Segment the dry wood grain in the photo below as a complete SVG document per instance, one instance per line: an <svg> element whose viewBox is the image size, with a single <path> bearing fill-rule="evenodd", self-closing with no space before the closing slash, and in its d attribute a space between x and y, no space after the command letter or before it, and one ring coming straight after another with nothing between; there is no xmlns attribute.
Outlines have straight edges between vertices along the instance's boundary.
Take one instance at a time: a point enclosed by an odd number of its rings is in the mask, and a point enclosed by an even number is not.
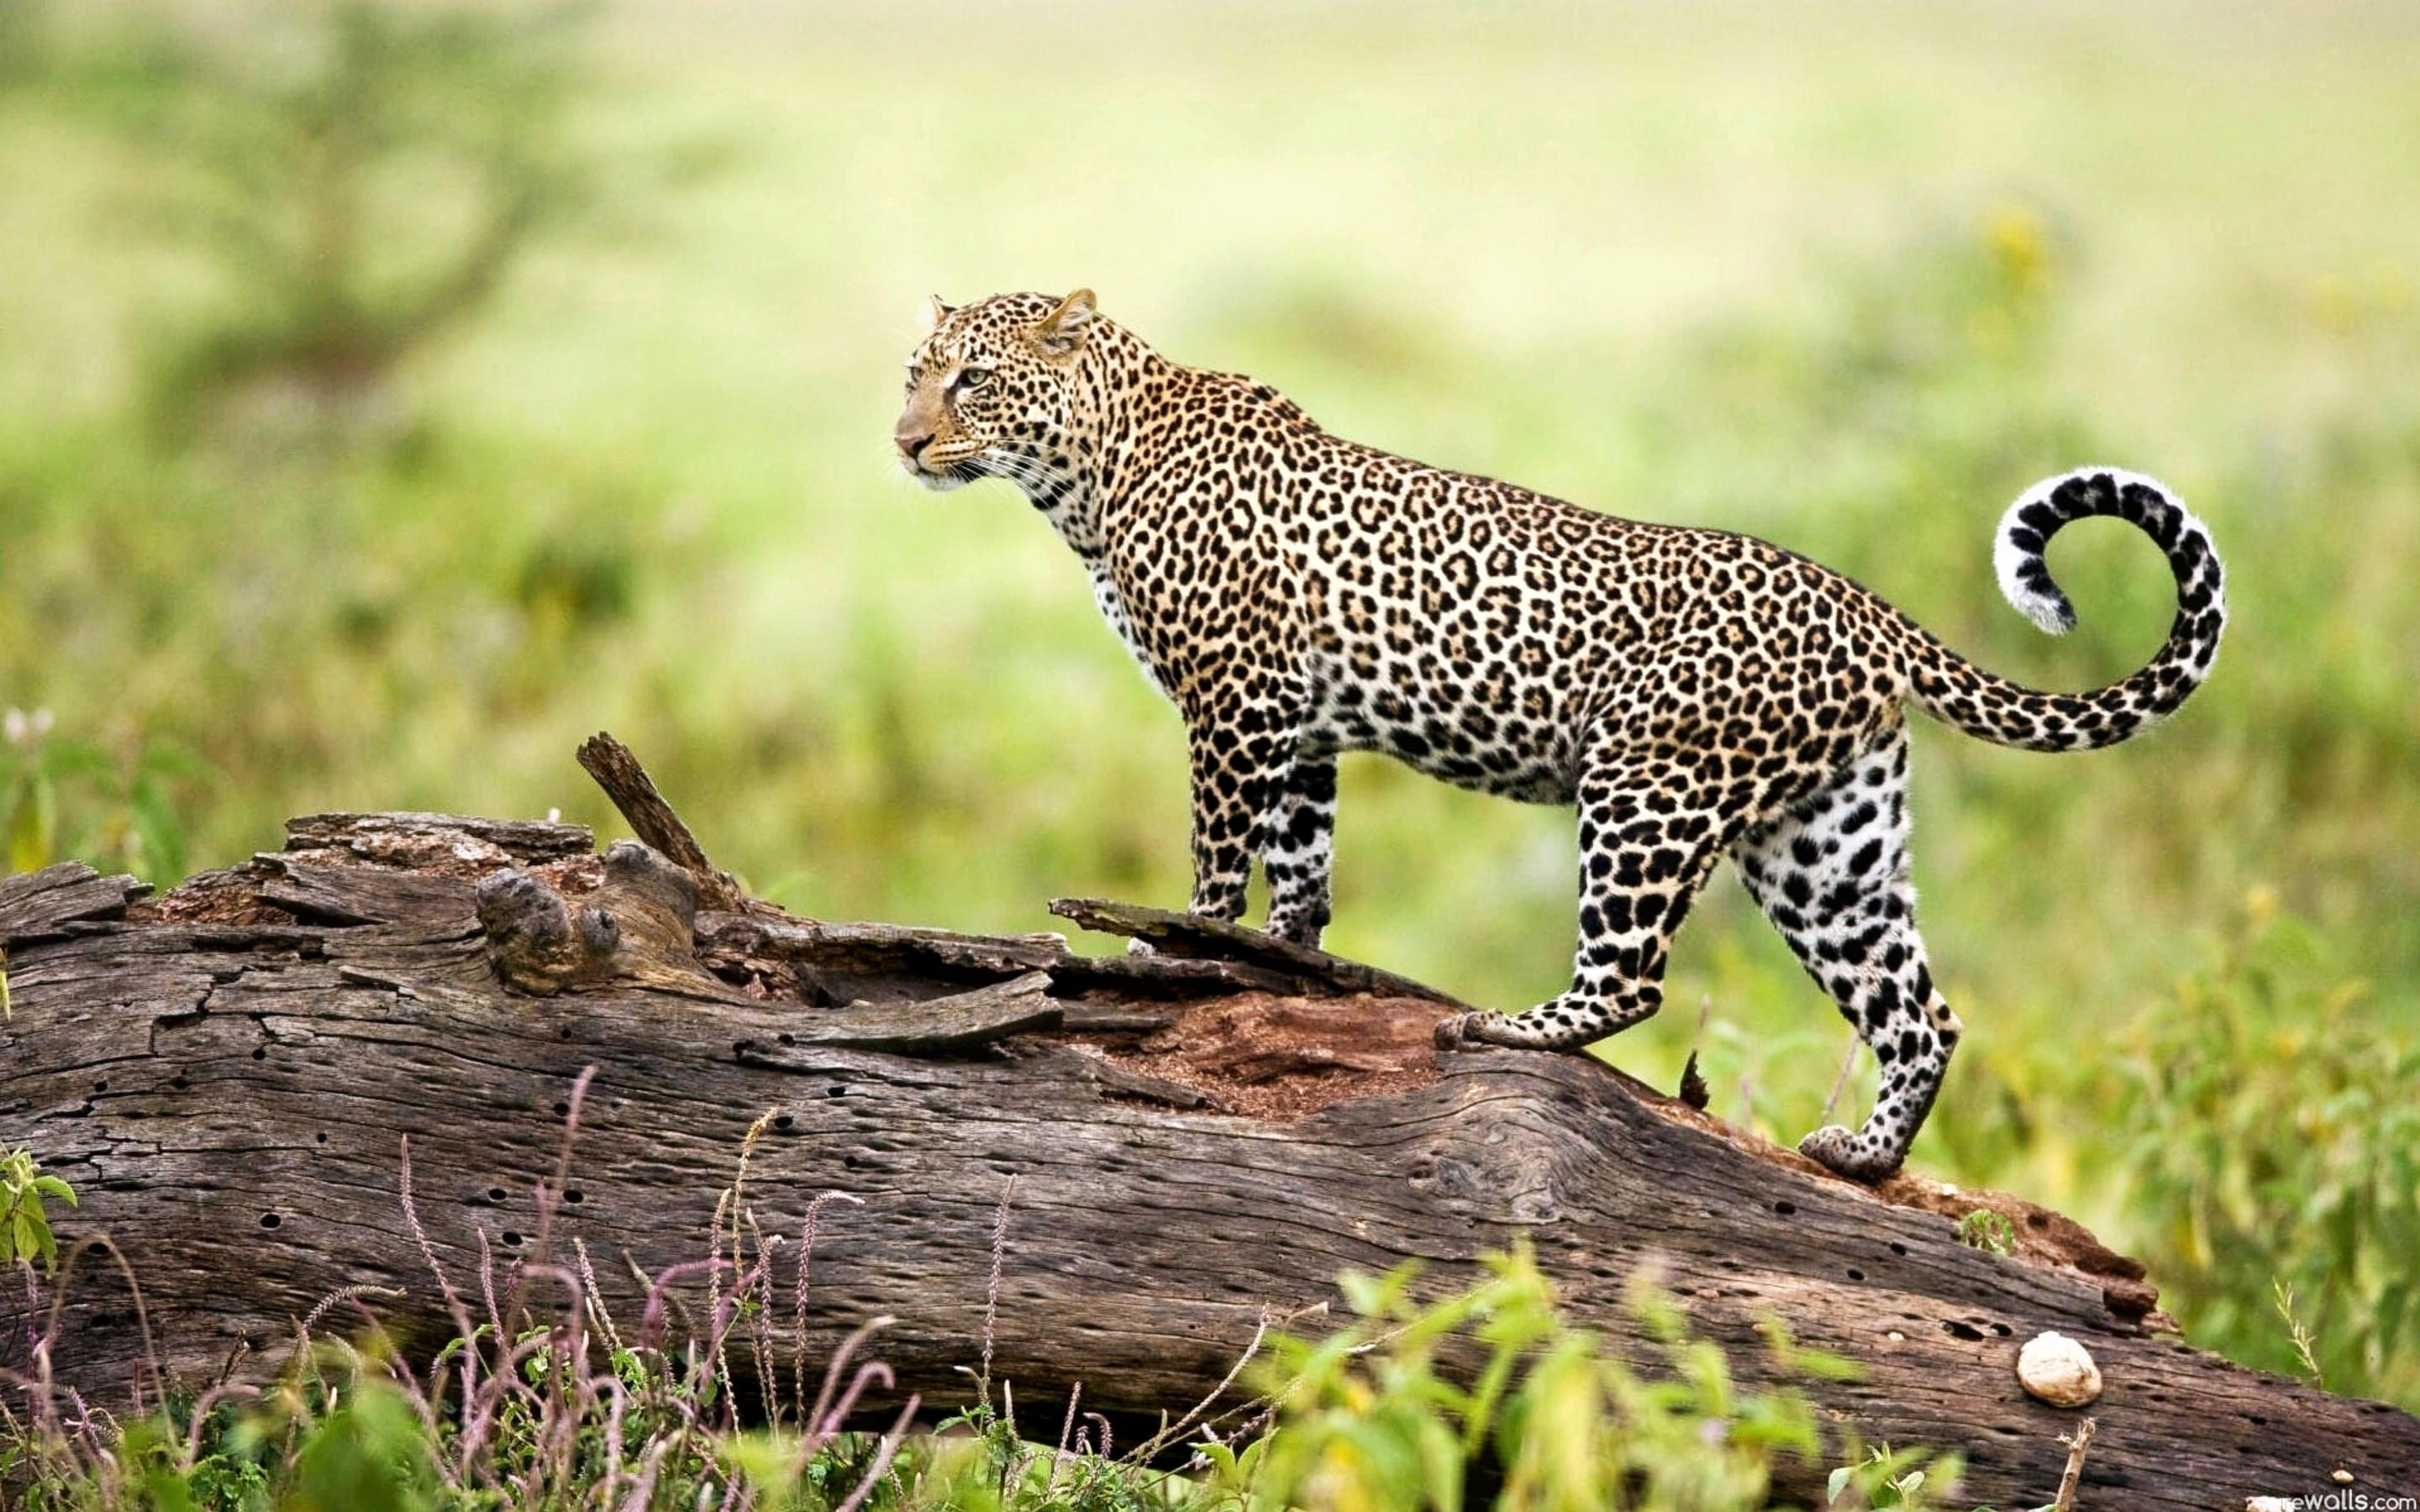
<svg viewBox="0 0 2420 1512"><path fill-rule="evenodd" d="M1858 1361L1860 1381L1810 1385L1833 1425L1873 1441L1963 1448L1971 1500L2038 1506L2056 1490L2077 1417L2026 1398L2012 1369L2024 1339L2053 1327L2086 1344L2108 1381L2079 1506L2197 1509L2333 1489L2340 1467L2374 1492L2420 1486L2420 1420L2240 1368L2155 1332L2108 1290L2125 1265L2014 1198L1978 1198L2015 1214L2023 1254L2002 1257L1961 1245L1942 1190L1911 1178L1879 1194L1846 1183L1580 1057L1493 1051L1435 1056L1422 1039L1439 998L1224 934L1187 933L1187 949L1237 949L1241 977L1166 976L1171 957L1087 959L1051 936L973 937L709 910L674 945L658 918L538 995L507 987L514 927L501 914L481 926L480 878L511 868L525 903L575 922L659 860L593 861L555 834L397 816L298 821L296 846L129 909L136 887L70 871L0 883L16 1016L0 1029L0 1141L32 1147L86 1199L61 1229L114 1236L141 1276L168 1367L205 1380L247 1346L251 1371L273 1366L295 1319L342 1286L402 1288L387 1314L409 1346L431 1349L444 1329L437 1291L398 1216L397 1144L409 1134L429 1236L458 1278L474 1273L480 1233L508 1257L527 1248L572 1080L596 1068L560 1229L650 1273L697 1257L746 1131L769 1113L749 1180L760 1223L793 1235L816 1195L841 1189L864 1204L825 1210L814 1276L814 1349L879 1312L901 1319L882 1345L901 1388L954 1400L979 1349L994 1209L1015 1177L993 1368L1033 1403L1083 1383L1086 1405L1137 1413L1188 1405L1227 1372L1263 1318L1333 1302L1336 1273L1424 1259L1431 1288L1459 1285L1481 1254L1528 1235L1575 1318L1642 1351L1621 1296L1641 1269L1658 1274L1748 1381L1773 1380L1757 1324L1779 1317L1801 1343ZM96 1402L122 1394L142 1351L123 1287L90 1275L77 1283L57 1360ZM1149 1045L1221 1045L1251 1074L1343 1079L1317 1110L1274 1119L1234 1114L1203 1066ZM1357 1008L1372 1023L1326 1064L1273 1062L1228 1016L1264 1000L1264 1034L1330 1035ZM0 1365L22 1365L22 1302L0 1299ZM606 1264L611 1303L636 1307L621 1264ZM811 1007L799 969L837 1007ZM1820 1466L1792 1488L1820 1497Z"/></svg>

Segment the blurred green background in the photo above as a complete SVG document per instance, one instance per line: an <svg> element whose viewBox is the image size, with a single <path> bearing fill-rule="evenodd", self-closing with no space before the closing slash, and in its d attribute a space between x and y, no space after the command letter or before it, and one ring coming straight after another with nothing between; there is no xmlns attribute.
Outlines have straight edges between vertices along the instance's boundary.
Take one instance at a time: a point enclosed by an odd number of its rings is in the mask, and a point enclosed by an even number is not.
<svg viewBox="0 0 2420 1512"><path fill-rule="evenodd" d="M1926 725L1917 737L1917 867L1935 965L1971 1030L1916 1164L2061 1205L2147 1257L2193 1335L2255 1363L2420 1402L2420 11L2407 6L994 6L637 1L590 8L0 2L0 821L16 868L72 854L166 879L274 846L290 812L404 806L615 823L570 756L599 727L630 742L719 859L799 911L996 929L1045 928L1044 898L1094 892L1174 905L1187 894L1182 733L1095 616L1078 564L1005 484L932 497L897 475L887 437L924 297L1093 285L1106 311L1180 360L1254 373L1345 435L1636 517L1752 531L1855 575L1993 670L2060 688L2120 675L2158 644L2173 593L2154 552L2115 522L2078 527L2052 553L2084 625L2052 641L2001 604L1988 564L1997 511L2040 475L2100 460L2164 477L2209 520L2229 565L2233 625L2213 682L2168 729L2090 760L1997 751ZM1575 862L1568 816L1466 795L1374 761L1347 762L1333 947L1506 1007L1551 995L1567 972ZM1848 1033L1726 874L1679 945L1668 1011L1605 1053L1666 1087L1699 1036L1717 1112L1792 1140L1817 1121Z"/></svg>

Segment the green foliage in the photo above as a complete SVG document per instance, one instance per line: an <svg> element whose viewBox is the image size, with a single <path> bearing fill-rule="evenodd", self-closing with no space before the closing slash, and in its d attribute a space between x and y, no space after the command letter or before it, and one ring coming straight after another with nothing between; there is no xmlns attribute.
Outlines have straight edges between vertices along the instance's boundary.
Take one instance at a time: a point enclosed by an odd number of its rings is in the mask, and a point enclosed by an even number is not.
<svg viewBox="0 0 2420 1512"><path fill-rule="evenodd" d="M535 239L584 199L588 172L566 143L560 120L582 84L574 46L581 7L405 7L374 0L318 0L267 26L204 27L182 22L165 7L137 7L135 28L52 50L54 91L160 162L143 214L161 235L209 258L214 294L160 323L147 385L154 416L177 428L234 393L301 397L319 419L348 419L389 394L390 379L407 360L476 314Z"/></svg>
<svg viewBox="0 0 2420 1512"><path fill-rule="evenodd" d="M2420 1027L2375 1004L2369 981L2347 977L2311 926L2282 912L2273 892L2257 890L2208 967L2186 976L2102 1033L2091 1057L1986 1053L1945 1100L1968 1179L2006 1182L2045 1166L2097 1193L2194 1341L2248 1365L2323 1378L2332 1389L2420 1403L2420 1305L2411 1257L2420 1253Z"/></svg>
<svg viewBox="0 0 2420 1512"><path fill-rule="evenodd" d="M2179 983L2171 1010L2145 1014L2123 1037L2115 1077L2124 1114L2118 1168L2158 1246L2152 1267L2169 1304L2192 1322L2197 1339L2250 1365L2289 1371L2300 1365L2335 1388L2414 1400L2420 1391L2420 1037L2367 1010L2368 983L2343 980L2310 930L2256 903L2246 928L2212 969Z"/></svg>
<svg viewBox="0 0 2420 1512"><path fill-rule="evenodd" d="M41 77L45 68L44 52L48 39L46 0L16 0L11 4L0 8L0 90L26 80Z"/></svg>
<svg viewBox="0 0 2420 1512"><path fill-rule="evenodd" d="M2015 1236L2013 1227L2005 1215L1990 1210L1975 1210L1960 1220L1958 1230L1961 1242L1970 1247L2003 1256L2012 1253Z"/></svg>
<svg viewBox="0 0 2420 1512"><path fill-rule="evenodd" d="M434 1461L421 1422L400 1389L367 1381L313 1425L302 1438L293 1458L289 1488L282 1502L299 1512L433 1512L439 1504Z"/></svg>
<svg viewBox="0 0 2420 1512"><path fill-rule="evenodd" d="M73 1208L78 1200L70 1186L61 1179L42 1174L31 1152L18 1149L0 1155L0 1268L10 1267L20 1261L37 1262L46 1270L56 1270L56 1246L44 1203L54 1199Z"/></svg>
<svg viewBox="0 0 2420 1512"><path fill-rule="evenodd" d="M1649 1282L1633 1288L1632 1319L1657 1357L1653 1371L1637 1370L1557 1317L1552 1291L1526 1251L1494 1258L1472 1288L1426 1304L1413 1300L1414 1270L1343 1279L1357 1321L1326 1337L1280 1336L1262 1371L1267 1397L1218 1414L1229 1433L1206 1431L1182 1472L1153 1467L1190 1420L1117 1456L1104 1418L1079 1419L1071 1401L1056 1447L1021 1437L1006 1389L917 1437L802 1430L785 1408L770 1427L737 1429L723 1409L724 1346L691 1339L676 1367L670 1354L624 1343L603 1315L595 1346L618 1390L605 1389L556 1329L523 1335L520 1391L491 1418L473 1406L483 1393L464 1377L461 1399L433 1398L374 1334L358 1349L307 1341L272 1391L178 1398L166 1412L117 1429L103 1454L80 1453L57 1427L30 1432L11 1415L0 1419L0 1476L29 1512L511 1512L540 1508L748 1506L759 1512L1763 1512L1774 1468L1819 1463L1821 1435L1814 1409L1796 1391L1741 1392L1720 1350L1691 1335L1683 1313ZM1851 1446L1830 1481L1830 1507L1924 1509L1958 1479L1956 1458ZM1846 1363L1797 1349L1776 1329L1767 1343L1785 1374L1841 1378ZM446 1350L454 1367L494 1337L482 1323ZM543 1405L558 1390L568 1417Z"/></svg>
<svg viewBox="0 0 2420 1512"><path fill-rule="evenodd" d="M165 887L187 875L187 841L178 798L198 790L211 776L207 766L175 741L152 738L116 756L91 743L54 737L49 709L6 711L6 742L0 744L0 837L5 837L7 868L18 872L38 870L58 860L78 857L101 866L120 867Z"/></svg>
<svg viewBox="0 0 2420 1512"><path fill-rule="evenodd" d="M1735 1387L1721 1350L1689 1334L1682 1312L1649 1283L1635 1288L1631 1313L1659 1357L1653 1373L1642 1373L1557 1317L1551 1289L1526 1249L1490 1261L1491 1277L1460 1295L1423 1304L1413 1297L1416 1267L1377 1277L1347 1275L1343 1289L1358 1321L1321 1340L1280 1338L1267 1374L1276 1414L1269 1437L1242 1449L1210 1445L1212 1483L1234 1489L1249 1508L1423 1509L1460 1512L1474 1475L1500 1469L1501 1486L1491 1504L1509 1512L1592 1512L1596 1509L1751 1509L1764 1506L1774 1469L1785 1458L1810 1464L1822 1451L1816 1415L1796 1392L1745 1393ZM1842 1363L1795 1350L1778 1335L1771 1340L1781 1364L1805 1374L1838 1374ZM1931 1467L1938 1483L1955 1480L1955 1462ZM1461 1374L1444 1368L1448 1357L1459 1357Z"/></svg>
<svg viewBox="0 0 2420 1512"><path fill-rule="evenodd" d="M1892 1450L1886 1445L1869 1450L1865 1458L1833 1469L1826 1481L1826 1505L1835 1512L1861 1512L1868 1507L1879 1512L1916 1512L1950 1504L1938 1499L1955 1489L1956 1461L1943 1462L1922 1450Z"/></svg>
<svg viewBox="0 0 2420 1512"><path fill-rule="evenodd" d="M890 1451L866 1435L848 1435L819 1447L803 1444L796 1435L774 1431L749 1432L725 1442L722 1453L742 1471L747 1488L769 1512L830 1512L872 1481L861 1504L872 1512L1179 1512L1182 1508L1209 1512L1231 1505L1230 1500L1184 1476L1095 1450L1088 1444L1051 1446L1024 1441L1003 1416L979 1405Z"/></svg>

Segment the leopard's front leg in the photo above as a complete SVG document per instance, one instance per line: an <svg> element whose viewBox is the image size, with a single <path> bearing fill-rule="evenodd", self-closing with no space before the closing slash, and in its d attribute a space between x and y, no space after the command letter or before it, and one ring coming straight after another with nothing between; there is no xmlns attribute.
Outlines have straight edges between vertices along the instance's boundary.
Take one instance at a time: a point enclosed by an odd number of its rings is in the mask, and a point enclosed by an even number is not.
<svg viewBox="0 0 2420 1512"><path fill-rule="evenodd" d="M1194 877L1190 912L1207 918L1234 922L1245 912L1251 864L1264 847L1295 752L1295 719L1293 711L1278 701L1256 701L1225 707L1214 715L1187 718L1192 803L1191 849Z"/></svg>

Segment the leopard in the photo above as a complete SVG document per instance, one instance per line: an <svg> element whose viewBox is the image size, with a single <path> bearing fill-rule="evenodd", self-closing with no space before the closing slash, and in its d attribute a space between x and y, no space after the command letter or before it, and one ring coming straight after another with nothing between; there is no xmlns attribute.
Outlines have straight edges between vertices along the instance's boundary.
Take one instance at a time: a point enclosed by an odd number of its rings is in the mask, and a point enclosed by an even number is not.
<svg viewBox="0 0 2420 1512"><path fill-rule="evenodd" d="M1331 434L1268 383L1166 358L1078 291L1001 293L954 307L936 298L910 357L893 441L899 466L933 491L996 478L1014 485L1083 564L1102 617L1183 721L1190 781L1191 914L1238 923L1256 862L1267 884L1266 933L1315 948L1328 921L1340 755L1374 751L1463 788L1576 811L1578 934L1569 989L1526 1011L1462 1011L1437 1026L1440 1049L1579 1050L1656 1014L1674 935L1723 858L1877 1062L1873 1106L1861 1127L1818 1127L1798 1149L1838 1177L1873 1183L1898 1171L1934 1103L1963 1026L1942 993L1918 932L1909 851L1910 706L1983 742L2043 752L2098 749L2131 739L2176 712L2211 673L2226 620L2223 569L2207 529L2163 483L2109 466L2069 471L2027 487L1998 520L1992 557L2009 603L2050 634L2073 628L2075 609L2045 566L2045 546L2065 525L2104 516L2139 527L2166 557L2178 600L2164 643L2138 671L2091 692L2041 692L1980 669L1857 580L1747 533L1622 518L1483 476L1435 467Z"/></svg>

